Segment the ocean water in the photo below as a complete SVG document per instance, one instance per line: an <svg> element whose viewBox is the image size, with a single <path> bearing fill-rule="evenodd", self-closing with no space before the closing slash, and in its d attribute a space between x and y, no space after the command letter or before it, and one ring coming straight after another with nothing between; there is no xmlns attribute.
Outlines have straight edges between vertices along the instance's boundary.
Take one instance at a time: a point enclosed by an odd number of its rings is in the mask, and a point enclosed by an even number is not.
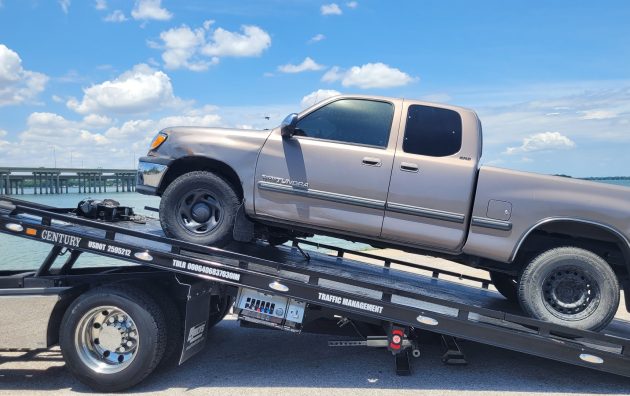
<svg viewBox="0 0 630 396"><path fill-rule="evenodd" d="M145 206L158 208L160 198L131 192L125 193L110 192L106 193L81 194L75 192L70 194L50 195L35 195L31 194L14 196L14 198L26 200L58 207L76 207L79 201L88 197L96 199L112 198L118 201L123 205L133 207L135 212L139 214L155 217L157 213L143 210ZM0 234L0 270L27 269L36 269L50 250L50 245L4 234ZM337 246L352 250L361 250L370 249L369 245L351 242L323 236L316 236L310 240L320 243ZM83 254L77 263L77 266L114 265L123 264L123 262L90 254ZM602 182L630 187L630 180L611 180ZM58 262L62 263L62 257Z"/></svg>

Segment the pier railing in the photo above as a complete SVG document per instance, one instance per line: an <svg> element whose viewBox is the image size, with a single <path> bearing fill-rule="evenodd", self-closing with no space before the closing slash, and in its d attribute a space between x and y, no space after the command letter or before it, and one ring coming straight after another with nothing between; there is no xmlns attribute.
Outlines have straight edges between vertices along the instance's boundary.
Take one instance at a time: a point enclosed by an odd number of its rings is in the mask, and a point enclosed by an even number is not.
<svg viewBox="0 0 630 396"><path fill-rule="evenodd" d="M137 170L133 169L77 168L40 168L18 167L0 167L0 192L9 195L24 194L32 190L34 194L59 194L68 193L77 189L79 193L88 193L107 192L107 188L117 192L126 192L135 191Z"/></svg>

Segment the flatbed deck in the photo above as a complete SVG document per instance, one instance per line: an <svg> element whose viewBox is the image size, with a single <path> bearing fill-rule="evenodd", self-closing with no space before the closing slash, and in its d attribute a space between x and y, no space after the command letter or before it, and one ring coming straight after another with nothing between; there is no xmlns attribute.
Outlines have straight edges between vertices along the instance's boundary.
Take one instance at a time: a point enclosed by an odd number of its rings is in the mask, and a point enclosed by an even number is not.
<svg viewBox="0 0 630 396"><path fill-rule="evenodd" d="M491 281L445 271L418 263L412 263L326 246L333 254L309 251L306 255L300 247L311 243L295 240L293 246L270 247L264 244L236 244L220 249L192 244L164 237L157 222L149 219L145 224L125 222L114 224L84 219L46 207L4 197L0 197L0 232L48 243L66 249L92 253L236 287L245 287L267 293L290 297L314 306L322 306L340 313L461 338L630 377L630 322L616 320L600 333L573 329L525 317L519 308L488 287ZM382 265L369 264L344 257L350 253L381 261ZM408 266L413 272L391 268L391 264ZM478 283L477 287L449 279L464 279Z"/></svg>

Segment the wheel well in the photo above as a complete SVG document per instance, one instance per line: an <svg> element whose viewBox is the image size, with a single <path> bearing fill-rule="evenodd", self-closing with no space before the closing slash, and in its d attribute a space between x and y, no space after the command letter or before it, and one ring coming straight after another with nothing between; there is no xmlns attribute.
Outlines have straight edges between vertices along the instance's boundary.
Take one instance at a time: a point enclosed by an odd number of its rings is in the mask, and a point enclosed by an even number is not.
<svg viewBox="0 0 630 396"><path fill-rule="evenodd" d="M620 277L627 278L630 261L630 250L625 240L612 230L596 224L565 220L559 220L542 224L529 233L522 243L514 261L520 269L541 252L560 246L573 246L592 251L606 260Z"/></svg>
<svg viewBox="0 0 630 396"><path fill-rule="evenodd" d="M195 171L210 171L224 178L234 189L242 201L244 195L241 181L236 172L228 165L223 162L204 157L195 156L193 157L184 157L177 160L170 164L169 168L162 181L158 190L158 195L161 195L171 182L183 174Z"/></svg>

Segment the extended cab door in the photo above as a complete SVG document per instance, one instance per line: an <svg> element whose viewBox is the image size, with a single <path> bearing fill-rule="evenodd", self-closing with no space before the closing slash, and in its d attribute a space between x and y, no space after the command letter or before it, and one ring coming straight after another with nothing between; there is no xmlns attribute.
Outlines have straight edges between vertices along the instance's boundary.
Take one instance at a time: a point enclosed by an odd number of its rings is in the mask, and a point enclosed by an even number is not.
<svg viewBox="0 0 630 396"><path fill-rule="evenodd" d="M256 169L255 212L257 216L290 224L312 226L319 228L373 237L380 236L400 117L400 102L353 98L335 98L314 109L300 115L295 136L283 139L279 129L273 131L262 149Z"/></svg>
<svg viewBox="0 0 630 396"><path fill-rule="evenodd" d="M403 107L404 124L398 139L382 232L383 238L423 247L427 247L447 251L457 251L461 249L467 235L471 204L473 198L481 144L479 121L473 112L406 102Z"/></svg>

